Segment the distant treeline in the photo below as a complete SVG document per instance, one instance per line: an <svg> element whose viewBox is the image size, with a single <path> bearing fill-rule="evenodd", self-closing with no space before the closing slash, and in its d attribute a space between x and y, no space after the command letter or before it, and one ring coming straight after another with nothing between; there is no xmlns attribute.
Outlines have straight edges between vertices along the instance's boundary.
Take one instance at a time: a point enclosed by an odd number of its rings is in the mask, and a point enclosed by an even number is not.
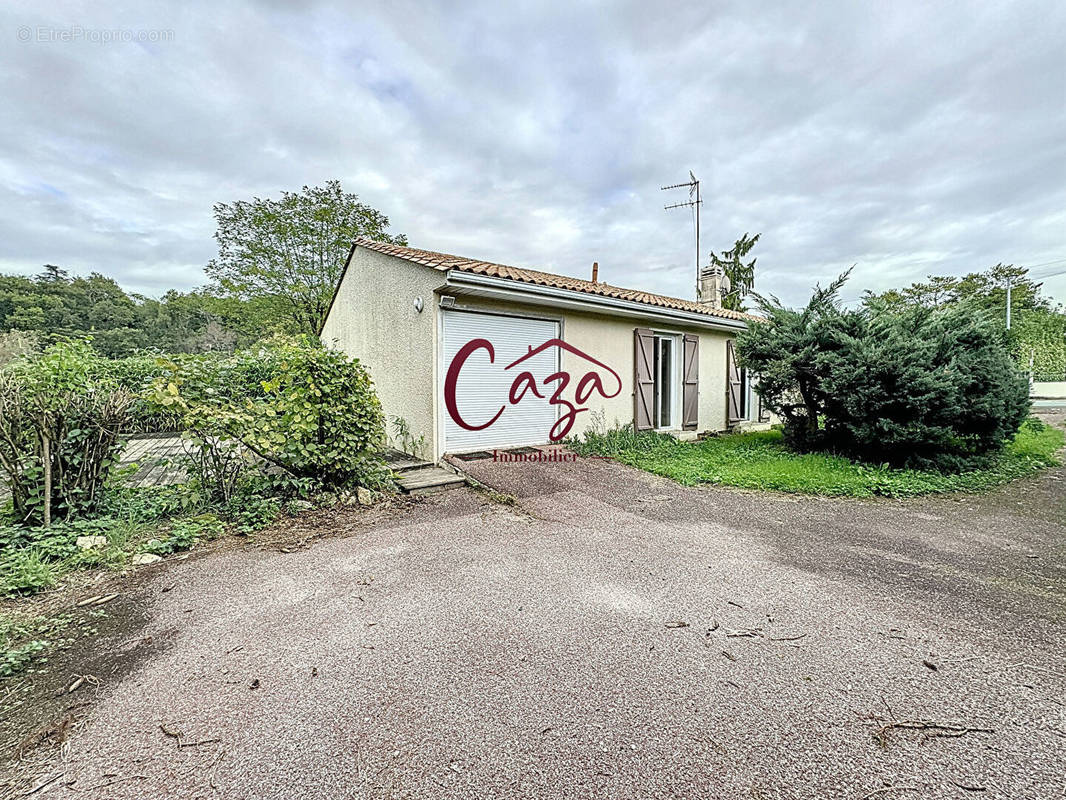
<svg viewBox="0 0 1066 800"><path fill-rule="evenodd" d="M149 349L173 353L229 352L276 332L288 332L293 326L280 311L278 302L269 296L247 300L216 295L206 288L188 292L170 291L158 300L127 292L112 279L95 272L88 277L70 277L66 270L48 264L38 276L0 275L0 363L27 350L35 350L56 341L91 336L94 349L107 357L118 358Z"/></svg>

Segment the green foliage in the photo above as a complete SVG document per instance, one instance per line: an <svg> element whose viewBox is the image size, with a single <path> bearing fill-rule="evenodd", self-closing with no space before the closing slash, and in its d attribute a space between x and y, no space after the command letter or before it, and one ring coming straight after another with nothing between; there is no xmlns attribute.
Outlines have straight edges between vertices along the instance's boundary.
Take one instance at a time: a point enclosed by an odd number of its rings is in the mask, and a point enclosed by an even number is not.
<svg viewBox="0 0 1066 800"><path fill-rule="evenodd" d="M735 310L744 310L743 299L750 292L754 282L755 267L757 259L753 258L747 264L743 261L760 239L761 234L757 234L753 237L746 233L735 242L733 248L722 252L720 256L712 251L710 255L710 265L722 268L730 283L730 291L723 295L722 304L724 308Z"/></svg>
<svg viewBox="0 0 1066 800"><path fill-rule="evenodd" d="M279 498L269 493L273 488L267 478L257 476L242 481L237 493L232 499L225 510L225 516L233 525L238 534L247 535L262 529L273 523L281 514L282 504Z"/></svg>
<svg viewBox="0 0 1066 800"><path fill-rule="evenodd" d="M427 449L424 435L414 436L406 419L399 416L393 416L390 420L394 445L400 452L422 458Z"/></svg>
<svg viewBox="0 0 1066 800"><path fill-rule="evenodd" d="M1041 293L1041 284L1029 278L1028 269L999 264L984 272L968 274L964 276L930 276L926 282L918 282L900 290L893 290L877 295L867 292L864 302L869 306L877 305L900 311L916 307L943 309L961 306L983 310L997 327L1006 327L1007 282L1011 284L1012 327L1009 334L1011 351L1019 368L1027 373L1032 369L1033 379L1054 381L1066 379L1066 315L1061 306L1053 308L1050 300Z"/></svg>
<svg viewBox="0 0 1066 800"><path fill-rule="evenodd" d="M779 430L726 435L697 442L682 442L670 436L648 432L634 433L631 427L599 433L587 432L582 440L568 443L571 449L582 455L608 456L626 464L671 478L685 485L712 483L745 488L833 496L871 497L876 496L901 497L951 492L979 492L1059 463L1056 454L1066 439L1061 431L1031 419L1026 421L1001 455L986 468L957 473L872 466L835 456L814 453L798 454L787 447Z"/></svg>
<svg viewBox="0 0 1066 800"><path fill-rule="evenodd" d="M27 332L15 330L4 332L0 326L0 368L16 359L29 356L39 351L39 338L35 332Z"/></svg>
<svg viewBox="0 0 1066 800"><path fill-rule="evenodd" d="M341 488L386 486L389 479L379 454L385 442L384 416L365 368L338 351L325 349L314 339L279 337L232 357L227 368L240 375L259 369L268 377L261 382L262 394L233 401L217 393L202 390L203 384L176 364L169 379L156 380L154 398L160 406L180 410L185 416L185 426L203 446L218 451L234 440L276 469L276 481L302 492L322 486ZM237 478L223 488L222 494L231 493Z"/></svg>
<svg viewBox="0 0 1066 800"><path fill-rule="evenodd" d="M11 490L15 514L22 522L49 524L52 518L71 519L95 513L102 500L102 489L124 445L119 437L133 397L102 375L101 360L85 341L55 344L39 355L16 360L0 371L0 468Z"/></svg>
<svg viewBox="0 0 1066 800"><path fill-rule="evenodd" d="M106 501L102 511L109 518L135 525L155 522L177 516L189 514L204 508L207 500L198 486L188 483L176 485L138 488L124 487L114 487L106 494Z"/></svg>
<svg viewBox="0 0 1066 800"><path fill-rule="evenodd" d="M1031 371L1034 381L1066 381L1066 314L1060 311L1032 310L1018 313L1010 333L1012 345L1019 367L1025 372Z"/></svg>
<svg viewBox="0 0 1066 800"><path fill-rule="evenodd" d="M323 186L305 187L299 192L282 192L280 199L260 199L217 204L214 208L217 227L215 237L220 251L205 269L223 294L243 300L266 297L277 298L297 331L316 336L324 320L329 303L354 240L359 236L406 245L405 236L388 234L389 218L359 200L356 194L344 192L339 181L331 180Z"/></svg>
<svg viewBox="0 0 1066 800"><path fill-rule="evenodd" d="M0 678L10 677L23 673L34 660L43 660L40 656L54 646L60 646L69 643L70 639L56 638L72 621L71 614L62 614L52 617L37 616L15 612L0 615Z"/></svg>
<svg viewBox="0 0 1066 800"><path fill-rule="evenodd" d="M190 549L201 540L210 540L218 538L225 533L225 524L215 514L203 514L198 516L174 521L161 536L149 539L141 548L142 552L163 556Z"/></svg>
<svg viewBox="0 0 1066 800"><path fill-rule="evenodd" d="M53 267L38 276L0 275L0 366L15 355L36 351L40 345L92 336L93 349L108 358L120 358L147 349L174 353L229 352L271 333L288 330L277 297L254 297L246 300L217 297L205 289L184 293L170 290L160 301L127 293L111 279L94 272L87 278L72 278L63 270Z"/></svg>
<svg viewBox="0 0 1066 800"><path fill-rule="evenodd" d="M784 419L786 440L798 450L821 450L877 464L907 467L964 470L986 465L1018 429L1029 411L1028 385L1011 360L1004 335L978 309L964 304L935 309L913 305L895 308L877 301L856 312L837 308L835 297L846 275L826 289L817 289L805 310L788 310L775 300L758 299L767 318L738 337L738 353L743 364L760 377L759 393L767 406Z"/></svg>
<svg viewBox="0 0 1066 800"><path fill-rule="evenodd" d="M0 654L0 678L10 677L21 673L39 653L48 649L49 643L44 640L35 639L9 649L5 648Z"/></svg>
<svg viewBox="0 0 1066 800"><path fill-rule="evenodd" d="M262 384L269 376L266 366L253 360L229 358L231 354L215 353L161 355L144 353L126 358L100 362L100 373L135 396L126 430L130 432L170 432L183 430L184 418L179 410L161 405L152 399L156 381L178 372L182 375L186 394L197 399L225 402L238 402L249 397L261 397L265 393Z"/></svg>
<svg viewBox="0 0 1066 800"><path fill-rule="evenodd" d="M1028 269L1000 263L983 272L970 273L963 276L929 276L926 282L917 282L900 290L892 290L879 295L866 292L864 303L886 305L897 311L913 305L933 309L963 304L981 308L1005 322L1006 302L1006 285L1010 280L1012 313L1016 314L1027 310L1050 309L1050 301L1040 294L1041 284L1028 279Z"/></svg>
<svg viewBox="0 0 1066 800"><path fill-rule="evenodd" d="M22 548L5 552L0 562L0 592L7 595L22 594L32 594L56 585L56 570L39 548Z"/></svg>

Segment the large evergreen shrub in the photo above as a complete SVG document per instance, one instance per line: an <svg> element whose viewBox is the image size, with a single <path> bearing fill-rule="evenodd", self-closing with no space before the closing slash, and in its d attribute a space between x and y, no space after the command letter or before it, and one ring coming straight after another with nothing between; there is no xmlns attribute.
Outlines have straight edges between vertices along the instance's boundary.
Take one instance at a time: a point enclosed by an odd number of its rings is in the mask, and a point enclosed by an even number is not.
<svg viewBox="0 0 1066 800"><path fill-rule="evenodd" d="M774 298L759 300L767 321L756 323L738 338L738 353L745 366L760 377L760 394L767 405L784 419L786 440L794 449L830 451L868 462L906 467L958 470L984 466L1017 431L1029 411L1028 382L1013 364L1003 332L973 307L958 306L940 310L916 307L895 311L878 302L857 311L841 310L835 300L845 276L826 289L817 289L808 306L801 310L786 309Z"/></svg>

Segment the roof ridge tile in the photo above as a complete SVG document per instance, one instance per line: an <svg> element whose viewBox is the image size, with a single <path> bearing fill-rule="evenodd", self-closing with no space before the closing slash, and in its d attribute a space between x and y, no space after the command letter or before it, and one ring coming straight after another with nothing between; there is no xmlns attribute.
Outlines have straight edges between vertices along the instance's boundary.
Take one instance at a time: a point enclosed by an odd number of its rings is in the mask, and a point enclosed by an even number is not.
<svg viewBox="0 0 1066 800"><path fill-rule="evenodd" d="M379 252L443 271L452 269L522 282L626 300L657 307L688 311L718 318L738 321L759 320L758 316L730 309L713 309L694 301L633 289L561 275L540 270L516 267L416 248L359 237L354 244Z"/></svg>

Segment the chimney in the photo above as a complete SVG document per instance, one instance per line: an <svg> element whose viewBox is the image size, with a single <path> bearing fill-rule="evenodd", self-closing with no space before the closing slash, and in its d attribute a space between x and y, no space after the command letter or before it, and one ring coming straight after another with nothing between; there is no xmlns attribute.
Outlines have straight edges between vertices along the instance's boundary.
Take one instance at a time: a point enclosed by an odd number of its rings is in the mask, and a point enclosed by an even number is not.
<svg viewBox="0 0 1066 800"><path fill-rule="evenodd" d="M703 268L700 272L700 278L697 302L718 309L722 308L722 298L724 293L729 291L730 283L722 268L714 265Z"/></svg>
<svg viewBox="0 0 1066 800"><path fill-rule="evenodd" d="M594 284L598 282L598 262L593 262L592 269L592 276L591 280Z"/></svg>

